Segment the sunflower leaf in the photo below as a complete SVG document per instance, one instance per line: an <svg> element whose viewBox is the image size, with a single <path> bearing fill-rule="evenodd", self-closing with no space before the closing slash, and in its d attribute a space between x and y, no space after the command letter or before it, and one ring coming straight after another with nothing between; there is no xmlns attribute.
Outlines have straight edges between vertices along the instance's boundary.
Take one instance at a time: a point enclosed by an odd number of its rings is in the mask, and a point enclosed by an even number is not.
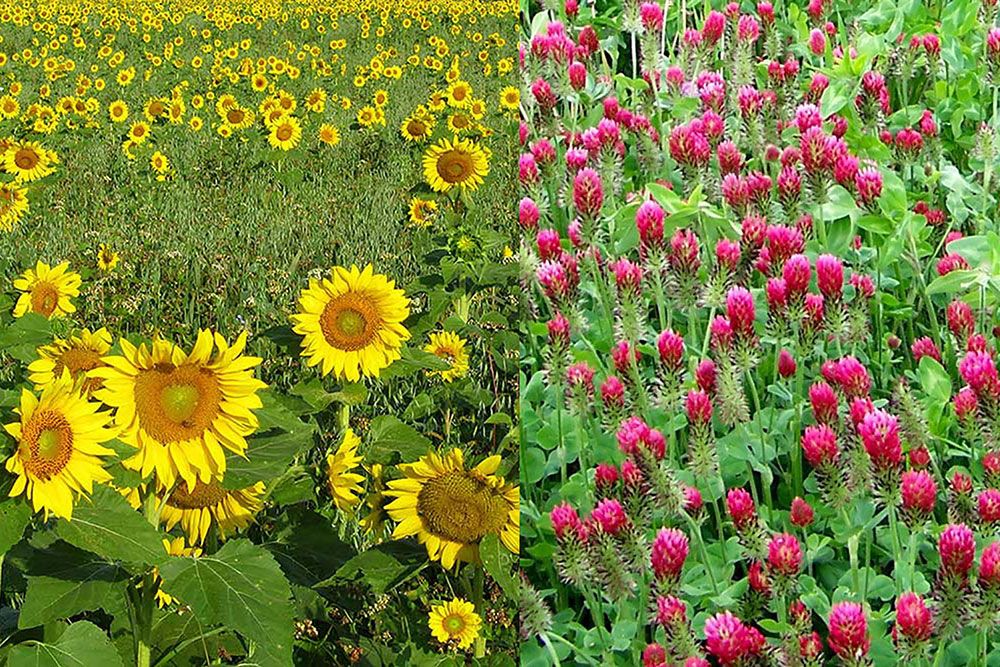
<svg viewBox="0 0 1000 667"><path fill-rule="evenodd" d="M395 460L406 462L414 461L426 454L431 447L430 440L421 434L414 428L392 415L385 415L374 418L370 425L368 436L364 439L367 443L365 458L368 463L392 464Z"/></svg>
<svg viewBox="0 0 1000 667"><path fill-rule="evenodd" d="M4 554L14 545L20 541L25 529L31 519L31 512L27 503L22 498L4 499L0 504L0 554ZM10 488L3 488L2 492L5 497Z"/></svg>
<svg viewBox="0 0 1000 667"><path fill-rule="evenodd" d="M145 566L158 565L167 559L167 555L163 547L161 533L135 511L119 493L107 486L96 486L90 500L81 500L75 509L72 521L58 520L55 534L73 545L101 556L110 561L121 561L137 572Z"/></svg>
<svg viewBox="0 0 1000 667"><path fill-rule="evenodd" d="M512 573L514 556L502 543L497 535L492 533L485 536L480 543L480 555L485 569L501 588L506 596L512 600L517 599L519 591L519 586Z"/></svg>
<svg viewBox="0 0 1000 667"><path fill-rule="evenodd" d="M160 569L165 589L191 608L194 614L205 624L220 624L241 634L255 643L251 663L282 665L292 663L293 619L290 587L273 556L266 550L244 539L228 541L216 554L196 558L170 557Z"/></svg>
<svg viewBox="0 0 1000 667"><path fill-rule="evenodd" d="M53 643L30 641L13 647L9 653L8 662L9 667L85 667L89 665L102 665L102 667L122 667L121 658L103 630L88 621L79 621L68 626L61 636Z"/></svg>

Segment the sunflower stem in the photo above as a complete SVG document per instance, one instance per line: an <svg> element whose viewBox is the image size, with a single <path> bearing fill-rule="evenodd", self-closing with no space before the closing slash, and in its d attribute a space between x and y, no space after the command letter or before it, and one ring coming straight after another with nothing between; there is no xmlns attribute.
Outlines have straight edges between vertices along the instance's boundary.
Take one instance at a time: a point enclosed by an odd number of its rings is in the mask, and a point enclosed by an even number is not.
<svg viewBox="0 0 1000 667"><path fill-rule="evenodd" d="M475 564L473 574L473 600L476 612L481 619L485 617L484 600L484 580L485 582L484 567L482 564ZM475 658L483 658L485 655L486 642L484 636L480 633L476 638L475 643Z"/></svg>

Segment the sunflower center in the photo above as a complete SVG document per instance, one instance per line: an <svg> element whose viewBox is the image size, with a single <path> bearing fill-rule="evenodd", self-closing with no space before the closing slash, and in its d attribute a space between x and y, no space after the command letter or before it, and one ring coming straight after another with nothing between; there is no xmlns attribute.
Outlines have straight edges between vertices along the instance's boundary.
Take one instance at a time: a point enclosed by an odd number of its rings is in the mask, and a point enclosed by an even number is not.
<svg viewBox="0 0 1000 667"><path fill-rule="evenodd" d="M27 148L21 148L15 155L14 161L18 168L25 170L32 170L40 161L40 157L33 149Z"/></svg>
<svg viewBox="0 0 1000 667"><path fill-rule="evenodd" d="M425 134L426 128L425 124L419 121L413 120L408 125L408 130L411 135L416 136L421 136Z"/></svg>
<svg viewBox="0 0 1000 667"><path fill-rule="evenodd" d="M137 411L141 428L157 441L166 444L198 438L211 426L220 412L221 392L217 378L211 371L191 365L177 367L167 363L141 372L137 378L134 391Z"/></svg>
<svg viewBox="0 0 1000 667"><path fill-rule="evenodd" d="M55 369L57 376L60 375L63 368L67 369L74 377L81 373L94 369L102 365L100 355L94 350L79 348L70 348L61 355Z"/></svg>
<svg viewBox="0 0 1000 667"><path fill-rule="evenodd" d="M320 317L320 325L326 340L335 348L348 351L359 350L370 344L375 338L382 321L373 305L363 293L351 292L333 298L324 309Z"/></svg>
<svg viewBox="0 0 1000 667"><path fill-rule="evenodd" d="M445 630L451 635L457 635L462 633L466 627L466 622L460 615L452 614L444 618L442 623Z"/></svg>
<svg viewBox="0 0 1000 667"><path fill-rule="evenodd" d="M289 125L284 125L279 127L276 133L277 138L281 141L288 141L291 137L293 133L292 127Z"/></svg>
<svg viewBox="0 0 1000 667"><path fill-rule="evenodd" d="M456 114L453 118L452 122L455 127L460 128L465 128L469 126L468 118L464 115L460 114Z"/></svg>
<svg viewBox="0 0 1000 667"><path fill-rule="evenodd" d="M243 122L244 118L244 112L238 109L234 109L227 112L227 120L230 124L237 125Z"/></svg>
<svg viewBox="0 0 1000 667"><path fill-rule="evenodd" d="M441 155L438 159L436 167L439 175L443 181L453 184L463 182L470 176L473 170L473 166L472 157L467 153L455 150L449 150Z"/></svg>
<svg viewBox="0 0 1000 667"><path fill-rule="evenodd" d="M31 311L49 317L55 312L59 302L59 291L54 285L46 281L43 281L36 284L31 291Z"/></svg>
<svg viewBox="0 0 1000 667"><path fill-rule="evenodd" d="M190 490L186 482L181 482L170 495L167 504L178 509L185 510L200 509L214 506L226 498L227 492L221 485L215 482L207 484L197 483L193 490Z"/></svg>
<svg viewBox="0 0 1000 667"><path fill-rule="evenodd" d="M67 419L59 412L48 410L35 413L23 427L19 450L26 471L36 478L45 481L59 474L69 462L73 449L73 432Z"/></svg>
<svg viewBox="0 0 1000 667"><path fill-rule="evenodd" d="M417 511L431 532L440 538L465 544L478 542L488 533L499 533L507 521L509 509L506 501L484 482L465 471L451 471L425 483L418 495Z"/></svg>

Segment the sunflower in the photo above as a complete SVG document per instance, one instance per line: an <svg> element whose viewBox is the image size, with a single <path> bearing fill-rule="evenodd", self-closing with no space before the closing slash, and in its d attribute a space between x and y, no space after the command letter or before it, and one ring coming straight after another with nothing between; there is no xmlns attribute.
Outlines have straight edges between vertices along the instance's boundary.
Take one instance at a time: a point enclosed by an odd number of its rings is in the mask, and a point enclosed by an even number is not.
<svg viewBox="0 0 1000 667"><path fill-rule="evenodd" d="M507 86L500 91L500 106L504 109L510 111L515 111L519 108L520 102L520 90L514 86Z"/></svg>
<svg viewBox="0 0 1000 667"><path fill-rule="evenodd" d="M432 200L427 200L417 197L411 198L409 209L409 216L410 224L417 227L427 227L431 225L438 211L438 205L436 201Z"/></svg>
<svg viewBox="0 0 1000 667"><path fill-rule="evenodd" d="M453 332L445 331L440 333L431 333L429 337L429 343L424 347L424 351L433 354L449 363L449 368L442 370L434 370L429 372L430 375L438 375L446 383L465 376L469 369L469 358L465 346L467 341Z"/></svg>
<svg viewBox="0 0 1000 667"><path fill-rule="evenodd" d="M467 82L463 80L456 80L449 85L447 92L447 101L450 106L459 108L463 108L468 105L472 98L473 91L471 85Z"/></svg>
<svg viewBox="0 0 1000 667"><path fill-rule="evenodd" d="M450 131L454 134L459 134L470 131L473 126L470 116L464 113L456 112L448 116L447 125Z"/></svg>
<svg viewBox="0 0 1000 667"><path fill-rule="evenodd" d="M18 476L9 494L12 498L26 491L35 512L44 509L46 520L51 513L69 520L72 516L74 495L92 494L94 482L105 483L112 479L102 466L102 456L112 455L114 451L100 445L116 436L108 426L112 416L107 412L99 412L100 403L89 401L76 392L72 378L66 371L62 377L48 385L38 397L26 390L22 390L19 409L20 421L5 426L5 430L18 441L18 448L7 460L5 469Z"/></svg>
<svg viewBox="0 0 1000 667"><path fill-rule="evenodd" d="M0 98L0 118L5 119L12 119L17 117L20 110L20 105L16 98L10 95L5 95Z"/></svg>
<svg viewBox="0 0 1000 667"><path fill-rule="evenodd" d="M164 538L161 540L166 551L170 556L198 558L202 555L202 549L196 546L187 546L184 535L171 540ZM178 601L162 589L163 582L159 574L158 568L154 568L154 581L157 587L156 596L157 607L164 608Z"/></svg>
<svg viewBox="0 0 1000 667"><path fill-rule="evenodd" d="M181 482L170 494L163 506L160 519L168 532L179 524L192 545L202 545L214 521L222 539L234 531L246 528L263 506L262 496L265 489L263 481L242 489L224 489L218 481L205 484L199 483L190 488L186 482Z"/></svg>
<svg viewBox="0 0 1000 667"><path fill-rule="evenodd" d="M363 127L371 127L377 123L378 119L378 114L376 108L369 106L364 106L359 109L356 116L357 122Z"/></svg>
<svg viewBox="0 0 1000 667"><path fill-rule="evenodd" d="M271 147L287 151L296 147L300 141L302 136L302 129L300 123L295 117L288 115L272 127L268 137L268 142Z"/></svg>
<svg viewBox="0 0 1000 667"><path fill-rule="evenodd" d="M433 118L429 116L419 116L415 114L405 118L400 127L400 131L402 135L406 140L416 142L422 142L429 138L434 126Z"/></svg>
<svg viewBox="0 0 1000 667"><path fill-rule="evenodd" d="M262 403L256 392L267 385L253 377L253 368L262 363L259 357L242 356L248 336L244 331L231 347L220 334L201 329L191 352L187 354L178 346L157 337L148 348L144 342L137 348L127 340L121 339L122 356L103 357L106 365L89 372L87 377L103 380L103 386L94 396L116 410L115 420L122 430L121 440L139 450L123 463L139 471L144 479L154 471L161 486L171 488L179 476L192 488L198 479L206 483L222 476L226 468L224 448L243 456L247 446L246 439L257 427L258 421L252 410L262 408Z"/></svg>
<svg viewBox="0 0 1000 667"><path fill-rule="evenodd" d="M445 138L426 150L423 159L423 165L425 180L436 192L444 192L456 187L473 190L477 189L489 172L489 162L486 151L473 140L456 138L452 140Z"/></svg>
<svg viewBox="0 0 1000 667"><path fill-rule="evenodd" d="M446 569L452 568L457 561L477 561L479 557L479 543L487 534L497 534L504 545L514 553L519 552L519 487L506 484L502 478L494 475L500 463L500 456L489 457L473 468L466 469L462 451L456 447L443 457L433 452L413 463L400 465L405 478L388 482L386 494L395 498L386 508L390 517L398 523L392 535L395 540L415 535L425 545L431 560L439 560Z"/></svg>
<svg viewBox="0 0 1000 667"><path fill-rule="evenodd" d="M478 637L482 621L473 604L458 597L450 601L433 607L429 615L428 624L434 638L443 643L455 641L460 649L468 648Z"/></svg>
<svg viewBox="0 0 1000 667"><path fill-rule="evenodd" d="M34 181L54 173L54 165L59 163L56 154L43 148L39 143L27 141L12 143L3 154L3 164L5 171L15 176L15 181L20 183Z"/></svg>
<svg viewBox="0 0 1000 667"><path fill-rule="evenodd" d="M319 129L318 138L319 136L319 141L325 145L334 146L340 143L340 133L338 129L332 125L328 124L323 124Z"/></svg>
<svg viewBox="0 0 1000 667"><path fill-rule="evenodd" d="M111 103L108 108L108 113L112 122L117 123L123 122L128 118L129 112L128 106L124 101L116 100Z"/></svg>
<svg viewBox="0 0 1000 667"><path fill-rule="evenodd" d="M226 125L234 129L245 129L250 127L254 121L254 114L252 110L237 106L227 109L222 117Z"/></svg>
<svg viewBox="0 0 1000 667"><path fill-rule="evenodd" d="M367 532L380 537L387 517L385 506L387 500L384 493L386 487L383 478L383 465L375 463L371 465L369 472L370 477L369 488L365 501L369 510L367 515L359 520L359 525Z"/></svg>
<svg viewBox="0 0 1000 667"><path fill-rule="evenodd" d="M120 261L119 253L112 251L108 244L100 243L97 253L97 265L100 271L107 273L113 271Z"/></svg>
<svg viewBox="0 0 1000 667"><path fill-rule="evenodd" d="M80 383L83 394L89 396L102 385L100 380L85 377L88 371L105 365L101 358L110 351L112 340L111 335L104 327L94 332L84 329L77 335L64 339L57 338L50 344L37 348L39 358L29 365L30 379L39 391L61 378L64 372L68 372L74 381Z"/></svg>
<svg viewBox="0 0 1000 667"><path fill-rule="evenodd" d="M170 170L170 162L166 155L159 151L155 151L151 156L150 163L151 168L159 175L166 175Z"/></svg>
<svg viewBox="0 0 1000 667"><path fill-rule="evenodd" d="M345 432L343 440L336 453L328 454L327 459L328 468L327 473L328 486L335 505L338 509L344 511L349 510L359 502L358 494L363 490L359 483L365 479L360 475L352 472L361 462L363 458L356 453L361 441L349 427Z"/></svg>
<svg viewBox="0 0 1000 667"><path fill-rule="evenodd" d="M132 124L129 130L128 139L134 145L140 145L148 139L150 134L150 127L146 122L140 121Z"/></svg>
<svg viewBox="0 0 1000 667"><path fill-rule="evenodd" d="M39 261L34 268L25 271L20 278L14 280L13 286L22 293L16 302L13 313L14 317L21 317L29 312L37 313L47 317L60 317L77 311L70 299L79 295L79 288L82 282L80 275L68 270L69 262L63 262L53 267Z"/></svg>
<svg viewBox="0 0 1000 667"><path fill-rule="evenodd" d="M395 288L395 283L383 274L374 274L372 266L368 264L362 272L357 266L332 268L330 277L322 280L310 279L309 287L301 292L299 298L299 312L291 317L296 332L304 336L302 355L308 357L308 366L321 365L323 376L333 371L337 378L358 381L362 375L378 377L379 372L401 356L400 347L411 336L402 323L409 315L408 301L403 291Z"/></svg>
<svg viewBox="0 0 1000 667"><path fill-rule="evenodd" d="M0 231L12 231L29 209L29 205L25 189L11 183L0 183Z"/></svg>

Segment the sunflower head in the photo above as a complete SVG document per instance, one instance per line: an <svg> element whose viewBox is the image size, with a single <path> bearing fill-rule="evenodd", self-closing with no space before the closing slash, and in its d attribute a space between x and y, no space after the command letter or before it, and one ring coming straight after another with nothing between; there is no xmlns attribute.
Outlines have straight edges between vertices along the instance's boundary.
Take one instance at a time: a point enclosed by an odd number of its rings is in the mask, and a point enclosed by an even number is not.
<svg viewBox="0 0 1000 667"><path fill-rule="evenodd" d="M327 480L329 489L335 505L339 510L346 511L354 507L359 501L358 494L363 490L359 483L363 481L363 476L353 472L361 463L362 458L357 452L361 440L349 427L345 432L343 440L337 451L327 456Z"/></svg>
<svg viewBox="0 0 1000 667"><path fill-rule="evenodd" d="M302 291L299 298L299 312L291 317L296 332L303 335L303 356L307 357L309 366L320 366L324 375L332 372L339 378L356 381L363 375L377 377L380 371L399 358L402 345L411 335L401 323L409 316L409 303L402 290L395 288L395 283L383 274L376 274L369 264L365 269L334 267L329 278L319 281L312 279L308 288Z"/></svg>
<svg viewBox="0 0 1000 667"><path fill-rule="evenodd" d="M460 650L469 647L478 636L482 621L473 604L459 598L455 599L433 607L429 615L428 624L434 638L443 643L454 642Z"/></svg>
<svg viewBox="0 0 1000 667"><path fill-rule="evenodd" d="M29 312L40 314L47 318L60 317L77 311L70 299L79 295L79 288L82 283L80 275L70 271L68 262L63 262L53 267L39 260L33 269L26 270L12 285L21 292L13 312L15 317L21 317Z"/></svg>
<svg viewBox="0 0 1000 667"><path fill-rule="evenodd" d="M413 463L399 466L406 477L388 482L386 494L395 498L386 508L391 518L398 522L393 534L394 540L414 535L425 545L431 560L439 560L449 570L459 560L478 561L480 540L489 534L496 534L509 550L517 553L519 548L519 488L506 484L502 478L494 475L500 463L500 456L489 457L473 468L465 468L463 452L456 447L443 457L433 452Z"/></svg>
<svg viewBox="0 0 1000 667"><path fill-rule="evenodd" d="M112 340L109 332L102 328L94 332L84 329L78 334L66 339L57 339L51 344L38 348L39 358L28 366L30 378L38 391L62 377L64 372L68 372L73 381L79 384L84 395L89 396L101 386L101 380L87 377L87 372L104 365L102 358L110 349Z"/></svg>
<svg viewBox="0 0 1000 667"><path fill-rule="evenodd" d="M160 519L168 531L180 524L191 545L203 544L213 524L223 539L233 531L247 528L263 506L262 496L265 489L263 481L242 489L225 489L217 480L206 484L198 483L189 486L186 482L181 482L172 491L163 506Z"/></svg>
<svg viewBox="0 0 1000 667"><path fill-rule="evenodd" d="M446 331L438 333L430 333L429 341L424 350L448 362L450 368L430 371L430 375L438 375L444 382L450 382L465 376L468 372L469 366L468 352L465 348L467 341L453 332Z"/></svg>
<svg viewBox="0 0 1000 667"><path fill-rule="evenodd" d="M423 158L423 165L425 180L436 192L445 192L457 187L462 189L475 190L482 184L489 172L488 153L477 143L468 139L458 139L450 140L445 138L428 149Z"/></svg>

